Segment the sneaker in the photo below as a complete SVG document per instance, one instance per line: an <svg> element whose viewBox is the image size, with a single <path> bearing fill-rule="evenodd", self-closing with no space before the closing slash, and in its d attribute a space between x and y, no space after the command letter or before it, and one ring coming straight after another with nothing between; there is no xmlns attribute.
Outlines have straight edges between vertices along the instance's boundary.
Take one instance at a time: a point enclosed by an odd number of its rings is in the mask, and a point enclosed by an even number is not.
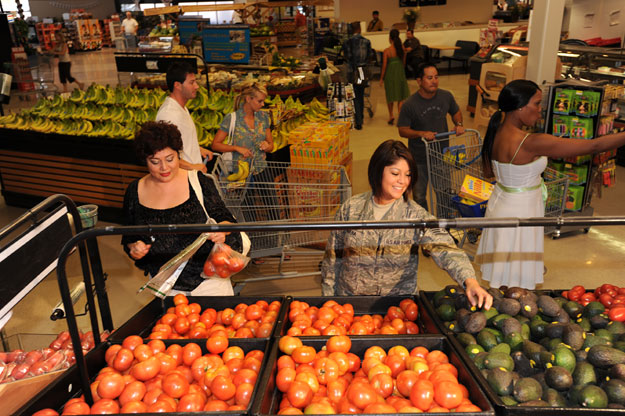
<svg viewBox="0 0 625 416"><path fill-rule="evenodd" d="M362 130L362 126L358 125L356 125L355 128L357 130Z"/></svg>

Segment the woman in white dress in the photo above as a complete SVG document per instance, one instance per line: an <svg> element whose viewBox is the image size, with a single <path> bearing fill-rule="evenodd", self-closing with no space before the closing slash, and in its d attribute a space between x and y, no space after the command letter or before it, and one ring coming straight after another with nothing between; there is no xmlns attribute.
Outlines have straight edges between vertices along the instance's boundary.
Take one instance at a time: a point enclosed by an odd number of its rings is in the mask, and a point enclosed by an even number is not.
<svg viewBox="0 0 625 416"><path fill-rule="evenodd" d="M544 217L544 185L541 175L547 165L547 157L558 158L597 153L625 145L625 133L612 134L591 140L559 138L545 133L528 133L522 128L534 126L541 115L541 91L536 83L528 80L516 80L507 84L498 97L499 110L491 117L483 145L483 159L486 176L495 176L497 183L488 203L485 217ZM543 282L544 264L543 260L544 246L544 227L519 227L515 228L485 228L481 237L475 262L481 265L482 278L490 282L491 287L516 286L531 289Z"/></svg>

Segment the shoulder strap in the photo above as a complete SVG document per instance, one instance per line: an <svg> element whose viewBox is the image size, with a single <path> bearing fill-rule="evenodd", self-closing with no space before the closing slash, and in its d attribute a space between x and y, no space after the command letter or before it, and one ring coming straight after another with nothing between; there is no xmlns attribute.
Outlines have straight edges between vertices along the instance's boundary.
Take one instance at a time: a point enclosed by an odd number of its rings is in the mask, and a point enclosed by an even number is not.
<svg viewBox="0 0 625 416"><path fill-rule="evenodd" d="M203 194L200 183L198 177L198 171L194 170L188 170L188 176L189 182L204 211L207 218L207 223L216 223L208 214L205 207L204 203Z"/></svg>
<svg viewBox="0 0 625 416"><path fill-rule="evenodd" d="M229 128L228 135L226 139L226 144L233 145L234 145L234 131L236 123L236 111L230 113L230 123Z"/></svg>
<svg viewBox="0 0 625 416"><path fill-rule="evenodd" d="M512 163L518 153L518 152L522 146L527 137L531 134L529 133L528 132L522 140L513 156L509 163Z"/></svg>

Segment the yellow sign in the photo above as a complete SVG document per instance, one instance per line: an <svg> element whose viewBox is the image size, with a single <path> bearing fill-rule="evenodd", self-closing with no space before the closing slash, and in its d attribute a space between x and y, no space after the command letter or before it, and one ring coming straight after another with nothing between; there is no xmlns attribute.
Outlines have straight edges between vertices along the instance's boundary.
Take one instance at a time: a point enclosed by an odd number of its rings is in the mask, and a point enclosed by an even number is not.
<svg viewBox="0 0 625 416"><path fill-rule="evenodd" d="M241 60L245 58L245 54L244 53L236 52L238 53L234 53L230 56L232 60Z"/></svg>

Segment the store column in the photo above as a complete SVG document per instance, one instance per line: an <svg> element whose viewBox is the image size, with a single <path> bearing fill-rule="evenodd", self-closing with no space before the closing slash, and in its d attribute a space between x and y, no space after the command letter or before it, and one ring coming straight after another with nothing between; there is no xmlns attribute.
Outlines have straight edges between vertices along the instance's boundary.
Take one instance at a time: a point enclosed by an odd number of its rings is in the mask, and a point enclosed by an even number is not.
<svg viewBox="0 0 625 416"><path fill-rule="evenodd" d="M534 5L529 26L529 50L526 74L526 78L531 80L541 85L545 82L553 82L556 69L557 54L559 47L565 0L542 0L534 3Z"/></svg>

